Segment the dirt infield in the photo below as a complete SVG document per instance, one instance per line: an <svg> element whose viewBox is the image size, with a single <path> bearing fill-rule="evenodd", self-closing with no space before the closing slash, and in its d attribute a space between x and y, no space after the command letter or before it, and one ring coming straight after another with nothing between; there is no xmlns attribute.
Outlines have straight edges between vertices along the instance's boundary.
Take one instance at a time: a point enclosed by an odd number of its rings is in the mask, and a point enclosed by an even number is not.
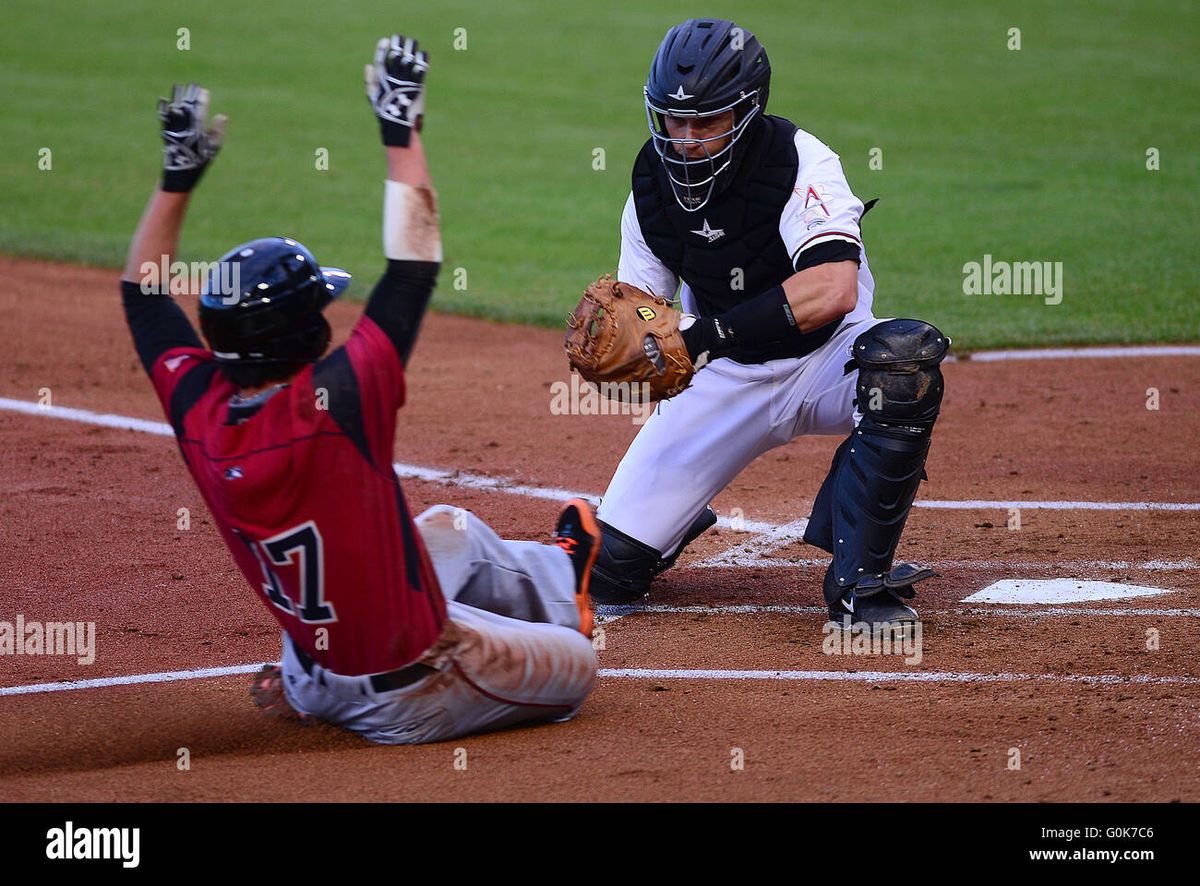
<svg viewBox="0 0 1200 886"><path fill-rule="evenodd" d="M825 555L795 539L838 440L799 439L754 463L714 504L727 521L701 539L658 585L647 610L605 612L599 687L576 721L423 747L383 749L329 727L297 727L266 720L251 705L246 673L69 689L42 684L245 666L278 658L276 623L243 585L168 437L99 423L103 418L0 404L0 620L95 622L95 663L51 655L0 656L0 797L9 800L1199 800L1200 787L1200 574L1195 563L1198 510L1170 507L1200 501L1196 441L1200 436L1200 358L1184 357L948 363L947 395L924 485L899 556L933 562L943 575L919 586L924 640L919 663L894 655L826 655L819 584ZM509 538L546 538L557 510L556 489L598 494L637 427L627 416L552 415L552 384L568 379L557 332L432 315L415 352L396 453L414 509L445 501L474 510ZM0 315L6 335L0 398L79 410L161 422L161 415L127 338L113 272L0 258ZM1165 591L1129 599L1014 604L962 602L999 579L1105 580ZM337 340L346 335L361 306L334 304L330 312ZM176 528L180 507L192 514L191 529ZM176 765L185 747L191 768Z"/></svg>

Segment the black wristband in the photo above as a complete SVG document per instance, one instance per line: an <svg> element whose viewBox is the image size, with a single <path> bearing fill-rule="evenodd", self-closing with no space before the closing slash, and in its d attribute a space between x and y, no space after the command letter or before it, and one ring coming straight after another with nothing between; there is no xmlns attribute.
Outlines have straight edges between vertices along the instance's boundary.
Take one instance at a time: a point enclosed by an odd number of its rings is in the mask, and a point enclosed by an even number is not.
<svg viewBox="0 0 1200 886"><path fill-rule="evenodd" d="M412 133L422 131L424 114L417 115L414 126L410 126L379 118L380 129L383 142L385 146L393 147L406 147L410 145Z"/></svg>
<svg viewBox="0 0 1200 886"><path fill-rule="evenodd" d="M797 333L797 326L783 286L779 284L754 297L733 307L723 315L726 325L731 331L731 337L738 346L752 348L783 340Z"/></svg>
<svg viewBox="0 0 1200 886"><path fill-rule="evenodd" d="M754 349L798 335L798 328L782 285L777 285L717 316L697 319L691 328L681 331L693 361L707 350L712 360L740 349Z"/></svg>
<svg viewBox="0 0 1200 886"><path fill-rule="evenodd" d="M381 119L379 120L382 139L385 146L394 147L408 147L411 141L412 128L404 125Z"/></svg>
<svg viewBox="0 0 1200 886"><path fill-rule="evenodd" d="M195 168L183 170L164 170L162 179L161 190L168 192L183 193L190 192L198 182L207 168L207 162L203 165Z"/></svg>

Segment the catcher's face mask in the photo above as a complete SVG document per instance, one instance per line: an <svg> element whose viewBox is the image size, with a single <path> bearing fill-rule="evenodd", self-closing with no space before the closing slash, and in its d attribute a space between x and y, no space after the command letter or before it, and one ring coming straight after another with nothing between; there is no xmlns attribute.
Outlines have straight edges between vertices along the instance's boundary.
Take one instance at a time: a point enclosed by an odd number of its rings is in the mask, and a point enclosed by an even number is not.
<svg viewBox="0 0 1200 886"><path fill-rule="evenodd" d="M742 94L738 99L727 106L706 112L659 107L652 102L648 90L644 90L645 102L649 128L655 148L664 166L677 202L685 211L696 211L704 207L713 196L719 174L730 174L735 164L737 143L747 131L751 122L761 113L758 89ZM679 119L716 117L732 111L730 129L705 137L672 137L667 126L667 116Z"/></svg>

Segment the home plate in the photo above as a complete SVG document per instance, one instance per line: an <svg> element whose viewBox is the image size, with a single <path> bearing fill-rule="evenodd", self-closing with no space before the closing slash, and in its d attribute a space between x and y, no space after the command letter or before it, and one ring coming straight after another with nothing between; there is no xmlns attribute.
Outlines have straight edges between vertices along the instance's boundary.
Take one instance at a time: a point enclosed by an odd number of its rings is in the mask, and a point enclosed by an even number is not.
<svg viewBox="0 0 1200 886"><path fill-rule="evenodd" d="M1110 582L1067 579L1051 579L1047 580L1001 580L963 599L963 603L1040 604L1059 604L1089 601L1114 600L1158 595L1168 593L1167 589L1122 584Z"/></svg>

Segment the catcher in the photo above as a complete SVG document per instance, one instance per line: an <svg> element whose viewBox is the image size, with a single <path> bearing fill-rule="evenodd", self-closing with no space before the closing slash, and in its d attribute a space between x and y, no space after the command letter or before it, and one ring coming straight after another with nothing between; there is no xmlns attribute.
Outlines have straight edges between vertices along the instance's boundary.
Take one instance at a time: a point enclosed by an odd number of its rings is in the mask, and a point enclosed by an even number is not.
<svg viewBox="0 0 1200 886"><path fill-rule="evenodd" d="M621 225L622 244L616 282L603 277L590 287L571 318L565 346L572 365L591 381L644 380L662 400L619 463L597 512L604 536L590 591L596 603L636 603L690 542L717 521L709 502L757 456L802 434L846 435L818 492L804 538L833 555L822 584L831 620L893 625L916 621L913 584L935 573L910 564L892 565L896 547L920 481L944 391L939 367L950 340L921 319L875 319L871 310L874 285L859 225L867 207L850 190L836 153L782 117L766 115L771 73L767 54L753 34L723 19L691 19L669 30L653 59L643 96L651 135L637 156ZM684 314L667 306L677 292Z"/></svg>
<svg viewBox="0 0 1200 886"><path fill-rule="evenodd" d="M476 516L440 504L413 520L392 467L396 414L407 398L405 369L443 257L434 195L419 134L427 59L414 42L398 36L378 43L374 65L367 66L367 91L386 145L387 167L383 228L387 265L347 343L326 354L332 332L321 311L349 282L346 272L320 267L310 252L291 238L263 238L240 245L223 256L200 296L200 325L210 348L205 349L161 280L142 277L142 267L171 266L190 194L220 146L223 118L207 125L208 92L192 85L159 104L166 152L162 185L152 197L132 242L122 282L123 303L134 344L178 439L180 451L241 573L284 630L282 667L266 667L251 688L256 702L270 713L328 721L384 744L430 742L521 723L569 719L579 710L597 676L587 585L600 540L595 518L581 499L565 504L551 544L503 541Z"/></svg>

